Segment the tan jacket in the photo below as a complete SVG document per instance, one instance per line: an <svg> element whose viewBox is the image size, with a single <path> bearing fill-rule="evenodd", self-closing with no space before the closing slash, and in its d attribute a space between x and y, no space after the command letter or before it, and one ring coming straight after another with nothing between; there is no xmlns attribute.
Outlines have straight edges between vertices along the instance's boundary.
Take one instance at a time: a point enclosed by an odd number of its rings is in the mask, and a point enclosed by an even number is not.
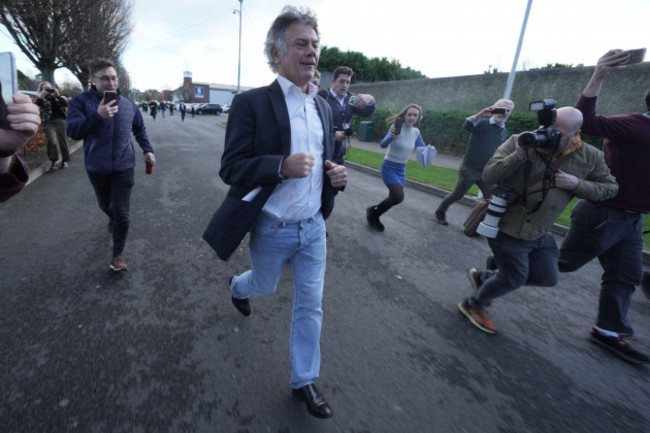
<svg viewBox="0 0 650 433"><path fill-rule="evenodd" d="M574 196L592 201L604 200L615 196L618 190L616 179L611 174L605 162L603 152L584 142L566 158L560 167L561 171L574 175L579 179L579 185L575 190L569 191L558 188L551 188L541 208L532 214L525 214L521 201L509 206L501 219L499 226L501 231L517 239L528 240L536 239L547 232ZM489 184L499 184L520 194L524 191L524 160L517 160L516 143L519 135L513 135L498 148L486 165L483 174L483 180ZM527 206L530 211L542 198L542 179L546 165L534 149L528 149L527 155L532 164L527 199Z"/></svg>

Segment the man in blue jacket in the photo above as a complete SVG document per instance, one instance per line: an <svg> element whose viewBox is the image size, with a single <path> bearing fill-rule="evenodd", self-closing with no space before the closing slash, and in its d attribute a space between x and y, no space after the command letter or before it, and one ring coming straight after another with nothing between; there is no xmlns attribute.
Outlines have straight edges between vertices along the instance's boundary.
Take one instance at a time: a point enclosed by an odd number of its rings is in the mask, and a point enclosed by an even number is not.
<svg viewBox="0 0 650 433"><path fill-rule="evenodd" d="M131 137L132 132L144 153L144 157L153 167L155 160L152 147L147 136L142 116L133 101L120 94L116 69L114 63L107 59L96 59L90 66L92 85L90 90L72 99L69 104L67 122L67 133L72 139L84 139L84 154L86 170L96 195L99 206L109 217L108 230L113 236L113 254L109 266L114 272L125 271L129 268L122 257L130 221L130 196L134 181L135 152ZM105 92L113 92L117 94L117 99L107 100Z"/></svg>

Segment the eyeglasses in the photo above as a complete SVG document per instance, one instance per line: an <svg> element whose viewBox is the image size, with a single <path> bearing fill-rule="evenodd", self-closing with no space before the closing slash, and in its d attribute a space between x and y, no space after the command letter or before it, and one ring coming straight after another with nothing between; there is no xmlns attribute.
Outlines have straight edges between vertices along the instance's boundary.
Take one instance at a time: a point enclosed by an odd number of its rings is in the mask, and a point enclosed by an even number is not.
<svg viewBox="0 0 650 433"><path fill-rule="evenodd" d="M95 78L96 78L103 82L116 82L118 81L118 77L116 76L101 76L99 77L95 76Z"/></svg>

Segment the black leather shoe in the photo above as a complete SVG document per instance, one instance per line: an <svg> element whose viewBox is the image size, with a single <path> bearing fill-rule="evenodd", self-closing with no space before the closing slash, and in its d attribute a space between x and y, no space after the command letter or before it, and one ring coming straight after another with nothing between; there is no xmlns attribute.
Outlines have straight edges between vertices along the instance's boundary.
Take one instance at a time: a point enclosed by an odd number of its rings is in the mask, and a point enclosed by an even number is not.
<svg viewBox="0 0 650 433"><path fill-rule="evenodd" d="M249 299L239 299L231 296L232 302L235 307L242 315L247 316L251 315L251 309ZM229 291L231 286L234 276L229 279Z"/></svg>
<svg viewBox="0 0 650 433"><path fill-rule="evenodd" d="M372 228L379 231L384 231L385 227L380 221L376 213L376 206L372 206L366 209L366 218L369 225Z"/></svg>
<svg viewBox="0 0 650 433"><path fill-rule="evenodd" d="M292 389L292 394L306 403L307 411L313 416L319 418L331 418L333 415L331 408L317 389L315 384L310 384L297 389Z"/></svg>
<svg viewBox="0 0 650 433"><path fill-rule="evenodd" d="M251 313L251 309L250 304L248 299L238 299L234 297L232 297L232 302L235 307L241 314L245 316L249 316Z"/></svg>

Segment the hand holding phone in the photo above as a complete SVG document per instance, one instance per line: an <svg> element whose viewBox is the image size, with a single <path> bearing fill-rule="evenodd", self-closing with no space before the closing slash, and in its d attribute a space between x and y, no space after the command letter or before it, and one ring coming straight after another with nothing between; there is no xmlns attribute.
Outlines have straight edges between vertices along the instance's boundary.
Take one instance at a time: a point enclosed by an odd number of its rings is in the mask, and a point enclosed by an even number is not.
<svg viewBox="0 0 650 433"><path fill-rule="evenodd" d="M117 93L112 91L105 91L104 94L104 104L108 104L112 101L117 100Z"/></svg>
<svg viewBox="0 0 650 433"><path fill-rule="evenodd" d="M491 114L504 114L506 113L506 109L504 108L494 108L491 112Z"/></svg>
<svg viewBox="0 0 650 433"><path fill-rule="evenodd" d="M402 127L404 122L404 118L400 117L397 117L394 122L394 124L395 136L396 136L400 135Z"/></svg>
<svg viewBox="0 0 650 433"><path fill-rule="evenodd" d="M355 95L352 95L349 100L349 104L351 105L355 105L357 103L358 99L359 98Z"/></svg>

